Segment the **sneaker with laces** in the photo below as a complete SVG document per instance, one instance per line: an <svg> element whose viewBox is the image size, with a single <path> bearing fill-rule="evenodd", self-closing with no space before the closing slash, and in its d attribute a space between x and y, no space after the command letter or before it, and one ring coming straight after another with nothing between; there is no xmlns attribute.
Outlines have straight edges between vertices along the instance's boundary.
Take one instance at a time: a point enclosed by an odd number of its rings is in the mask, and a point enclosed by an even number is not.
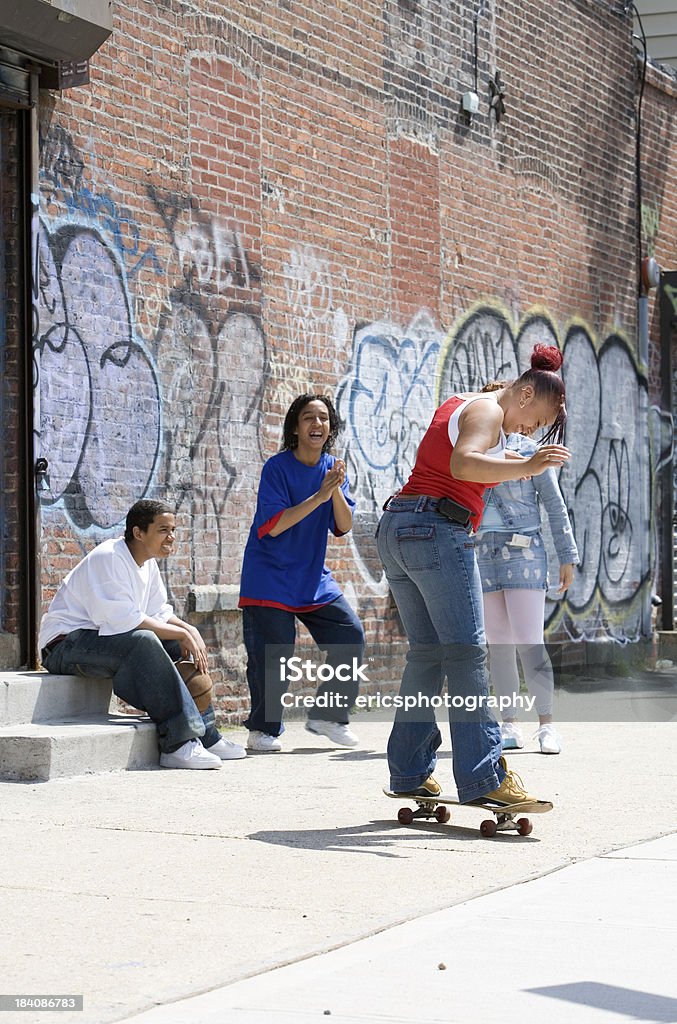
<svg viewBox="0 0 677 1024"><path fill-rule="evenodd" d="M282 749L282 744L278 738L269 734L260 731L250 730L247 745L247 750L252 752L261 753L280 752Z"/></svg>
<svg viewBox="0 0 677 1024"><path fill-rule="evenodd" d="M540 726L535 735L539 742L540 746L540 752L543 754L559 754L561 751L561 744L559 736L552 723L547 723Z"/></svg>
<svg viewBox="0 0 677 1024"><path fill-rule="evenodd" d="M503 721L500 726L501 732L502 749L506 750L523 748L524 744L522 733L518 724L514 721Z"/></svg>
<svg viewBox="0 0 677 1024"><path fill-rule="evenodd" d="M530 803L543 805L547 801L541 801L527 792L521 779L514 771L508 769L506 759L502 757L498 760L506 773L501 785L495 790L488 793L477 800L468 801L472 804L493 804L508 807L513 804Z"/></svg>
<svg viewBox="0 0 677 1024"><path fill-rule="evenodd" d="M419 787L412 791L402 792L398 792L397 795L408 796L426 796L435 797L440 795L442 791L440 784L435 780L433 776L429 776Z"/></svg>
<svg viewBox="0 0 677 1024"><path fill-rule="evenodd" d="M193 738L182 745L175 751L168 753L160 753L160 765L165 768L192 769L221 769L221 759L217 756L204 748L199 739Z"/></svg>
<svg viewBox="0 0 677 1024"><path fill-rule="evenodd" d="M350 730L348 725L325 720L316 720L308 719L305 727L309 732L326 737L338 746L355 747L359 742L358 736Z"/></svg>
<svg viewBox="0 0 677 1024"><path fill-rule="evenodd" d="M216 743L206 749L211 753L219 757L222 761L227 760L246 758L246 752L245 748L222 736Z"/></svg>

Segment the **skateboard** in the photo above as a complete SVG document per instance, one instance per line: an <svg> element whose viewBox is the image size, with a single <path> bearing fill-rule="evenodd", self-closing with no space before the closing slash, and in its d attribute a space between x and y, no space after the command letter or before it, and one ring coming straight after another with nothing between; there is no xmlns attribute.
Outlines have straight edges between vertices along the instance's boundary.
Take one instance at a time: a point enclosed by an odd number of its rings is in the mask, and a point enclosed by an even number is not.
<svg viewBox="0 0 677 1024"><path fill-rule="evenodd" d="M548 801L526 801L506 807L480 802L464 803L442 796L425 796L397 794L385 789L384 794L390 798L414 801L417 805L416 809L404 806L399 809L397 817L400 824L409 825L417 818L434 818L440 823L448 823L451 817L449 806L457 806L481 809L494 815L494 819L490 818L483 820L480 825L480 834L487 839L495 836L497 832L513 830L524 836L531 834L533 827L529 817L515 817L525 813L545 813L553 809L553 804Z"/></svg>

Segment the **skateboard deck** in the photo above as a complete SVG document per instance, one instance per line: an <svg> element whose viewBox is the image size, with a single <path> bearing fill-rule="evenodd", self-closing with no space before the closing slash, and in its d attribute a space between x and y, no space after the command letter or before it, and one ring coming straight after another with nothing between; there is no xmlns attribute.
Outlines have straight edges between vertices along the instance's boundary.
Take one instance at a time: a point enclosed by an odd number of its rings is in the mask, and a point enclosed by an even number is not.
<svg viewBox="0 0 677 1024"><path fill-rule="evenodd" d="M384 794L393 799L413 801L417 806L415 810L410 807L401 807L397 816L400 824L408 825L418 818L434 818L441 823L447 823L451 817L450 806L477 808L490 813L495 817L483 820L480 825L480 834L486 838L493 837L497 831L515 831L524 836L531 834L533 827L529 818L520 815L529 814L545 813L553 809L553 804L548 801L526 801L506 807L484 802L461 803L460 801L444 796L423 796L394 793L384 788Z"/></svg>

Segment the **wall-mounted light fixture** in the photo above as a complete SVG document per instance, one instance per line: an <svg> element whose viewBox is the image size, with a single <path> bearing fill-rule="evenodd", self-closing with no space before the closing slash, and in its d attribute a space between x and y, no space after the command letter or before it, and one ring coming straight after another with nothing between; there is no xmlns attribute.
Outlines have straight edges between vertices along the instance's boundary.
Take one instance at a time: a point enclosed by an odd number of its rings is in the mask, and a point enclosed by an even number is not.
<svg viewBox="0 0 677 1024"><path fill-rule="evenodd" d="M480 104L479 97L477 93L473 91L468 91L462 95L462 107L464 112L470 116L478 113Z"/></svg>
<svg viewBox="0 0 677 1024"><path fill-rule="evenodd" d="M641 261L641 273L642 285L646 291L656 288L660 282L661 269L657 261L652 257L644 257Z"/></svg>
<svg viewBox="0 0 677 1024"><path fill-rule="evenodd" d="M473 14L473 89L466 92L462 95L462 109L468 124L471 122L472 116L478 113L480 108L479 90L478 51L478 19L487 12L487 0L480 0ZM497 125L504 115L506 110L504 99L505 95L505 85L501 77L500 71L496 70L493 78L489 77L489 108L494 114Z"/></svg>

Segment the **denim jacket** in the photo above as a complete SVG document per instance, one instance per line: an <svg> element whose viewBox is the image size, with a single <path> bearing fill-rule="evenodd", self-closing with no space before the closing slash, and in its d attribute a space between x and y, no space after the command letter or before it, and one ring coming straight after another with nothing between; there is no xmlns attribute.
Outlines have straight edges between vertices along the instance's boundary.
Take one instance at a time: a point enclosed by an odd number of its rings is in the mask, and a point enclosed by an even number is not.
<svg viewBox="0 0 677 1024"><path fill-rule="evenodd" d="M579 563L578 552L567 510L553 469L549 469L527 480L506 481L486 491L486 507L492 506L499 514L506 533L534 533L541 530L541 504L547 515L555 548L560 565ZM516 434L510 434L506 447L528 458L537 448L536 443L529 438ZM492 526L484 527L484 520L480 525L480 531L499 529Z"/></svg>

